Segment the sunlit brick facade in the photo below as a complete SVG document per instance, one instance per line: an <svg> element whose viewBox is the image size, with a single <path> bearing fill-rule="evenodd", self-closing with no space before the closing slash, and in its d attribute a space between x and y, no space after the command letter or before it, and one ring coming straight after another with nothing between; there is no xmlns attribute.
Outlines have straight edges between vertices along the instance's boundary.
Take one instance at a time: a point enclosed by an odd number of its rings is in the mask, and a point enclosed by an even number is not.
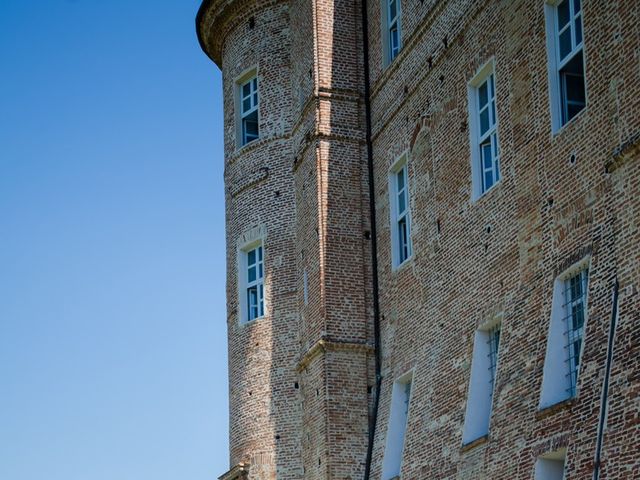
<svg viewBox="0 0 640 480"><path fill-rule="evenodd" d="M223 72L230 407L230 469L222 479L545 479L640 479L640 3L636 0L378 0L365 3L329 0L205 0L196 19L201 46Z"/></svg>

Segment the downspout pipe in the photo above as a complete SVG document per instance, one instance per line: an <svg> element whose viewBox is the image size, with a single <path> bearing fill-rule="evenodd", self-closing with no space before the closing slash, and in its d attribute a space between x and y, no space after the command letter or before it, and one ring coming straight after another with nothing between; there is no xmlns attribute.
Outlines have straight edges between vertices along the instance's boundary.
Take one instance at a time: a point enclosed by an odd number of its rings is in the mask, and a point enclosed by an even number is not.
<svg viewBox="0 0 640 480"><path fill-rule="evenodd" d="M369 427L368 444L365 467L364 480L369 480L371 473L371 468L373 451L379 406L381 382L380 322L379 291L377 251L377 235L375 201L374 167L372 145L371 107L370 102L370 74L369 51L368 9L367 0L361 0L364 82L364 99L366 132L366 140L368 175L370 221L371 235L372 277L374 344L375 366L375 376L374 405Z"/></svg>
<svg viewBox="0 0 640 480"><path fill-rule="evenodd" d="M596 450L594 462L593 480L599 480L600 476L601 458L604 430L607 415L609 388L610 377L613 359L613 354L615 333L618 314L618 306L619 284L616 276L614 283L612 312L609 329L605 374L604 378L597 437Z"/></svg>

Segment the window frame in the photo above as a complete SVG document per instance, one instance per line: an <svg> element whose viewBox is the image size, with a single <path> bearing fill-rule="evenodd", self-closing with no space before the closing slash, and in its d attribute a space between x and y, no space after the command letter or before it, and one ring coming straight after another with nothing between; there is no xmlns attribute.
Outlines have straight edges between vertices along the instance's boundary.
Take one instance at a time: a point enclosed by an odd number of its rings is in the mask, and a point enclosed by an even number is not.
<svg viewBox="0 0 640 480"><path fill-rule="evenodd" d="M471 369L467 394L467 399L462 437L462 444L467 445L489 434L491 418L493 411L493 402L497 376L499 371L502 328L502 322L498 321L487 322L475 331L474 337ZM495 355L493 345L494 341L496 343ZM497 341L494 337L497 330ZM487 380L490 384L487 389Z"/></svg>
<svg viewBox="0 0 640 480"><path fill-rule="evenodd" d="M397 58L401 51L403 46L402 37L402 11L401 0L381 0L381 9L383 52L384 59L383 64L384 68L388 66ZM391 44L392 40L392 35L391 33L394 26L397 31L398 45L395 54ZM396 8L396 13L395 17L391 18L391 4L395 2Z"/></svg>
<svg viewBox="0 0 640 480"><path fill-rule="evenodd" d="M393 271L399 268L412 258L413 253L411 209L410 204L411 200L409 180L408 159L408 152L405 152L399 156L389 170L389 191L390 213L391 247L392 253L391 257ZM399 172L403 173L404 184L402 189L403 191L405 207L401 213L399 210L399 197L400 193L397 180ZM400 222L404 221L405 229L406 244L402 249L406 249L406 255L401 254L400 250L401 248Z"/></svg>
<svg viewBox="0 0 640 480"><path fill-rule="evenodd" d="M569 390L570 398L575 397L577 388L577 382L580 370L580 365L586 320L589 271L587 265L585 267L570 275L562 280L562 286L564 290L564 301L563 308L566 337L567 337L566 346L568 353L569 380L570 384ZM571 283L576 277L580 290L580 296L574 297L574 289ZM578 312L582 315L582 324L577 327L575 325ZM574 349L577 342L579 350L576 355ZM574 310L573 307L578 305L579 310Z"/></svg>
<svg viewBox="0 0 640 480"><path fill-rule="evenodd" d="M390 480L400 477L402 471L404 456L404 452L406 445L407 433L411 412L411 404L415 388L414 370L413 369L396 378L392 386L391 399L389 409L389 415L387 427L385 446L383 457L381 479L384 480ZM406 412L399 411L400 400L406 401ZM401 445L398 445L398 438L402 439ZM408 396L406 393L407 385L409 386Z"/></svg>
<svg viewBox="0 0 640 480"><path fill-rule="evenodd" d="M253 67L244 71L241 75L237 77L234 83L235 87L236 125L236 147L238 150L260 139L260 82L257 67ZM246 131L246 118L256 112L257 132L257 136L248 140L245 137ZM243 96L243 87L248 84L252 85L248 96ZM250 109L245 112L243 102L246 98L250 100L251 105ZM255 82L255 88L253 88L253 82Z"/></svg>
<svg viewBox="0 0 640 480"><path fill-rule="evenodd" d="M546 453L537 457L534 467L534 480L549 480L549 474L557 475L558 463L562 463L561 469L562 473L560 478L563 480L566 478L567 454L567 449L564 447L555 451ZM550 479L553 480L559 480L557 479Z"/></svg>
<svg viewBox="0 0 640 480"><path fill-rule="evenodd" d="M580 0L580 11L576 15L574 9L574 0L546 0L544 5L545 11L546 33L546 45L548 61L548 77L552 133L556 134L586 110L588 103L588 93L586 71L586 50L584 44L585 33L584 28L584 9L583 0ZM563 85L561 77L561 70L579 54L582 54L582 73L584 88L584 106L569 119L567 107L569 101L563 100L567 93L563 93ZM560 44L560 35L568 29L570 30L571 44L571 50L565 57L561 59ZM569 20L563 29L559 28L558 6L565 1L569 2ZM575 23L576 17L580 17L580 24L581 38L580 43L576 41L576 33Z"/></svg>
<svg viewBox="0 0 640 480"><path fill-rule="evenodd" d="M472 201L476 201L497 186L502 178L499 133L499 120L497 96L497 83L495 69L495 59L492 58L482 66L468 83L468 97L469 131L471 151ZM492 155L491 169L485 169L483 148L488 139ZM489 127L486 132L481 133L481 114L486 108L488 115ZM487 83L487 102L484 106L480 106L480 89ZM488 188L485 184L485 171L492 171L493 182ZM493 94L492 96L489 81L492 80Z"/></svg>
<svg viewBox="0 0 640 480"><path fill-rule="evenodd" d="M265 317L267 308L265 283L266 271L266 258L263 238L259 238L243 245L238 248L238 298L239 324L244 325L252 323ZM256 288L258 312L256 316L252 316L251 311L252 306L249 301L249 290ZM250 266L255 264L256 272L256 278L251 281L248 279ZM255 263L249 264L249 256L252 251L256 251L256 258Z"/></svg>
<svg viewBox="0 0 640 480"><path fill-rule="evenodd" d="M589 277L591 273L590 258L586 257L569 268L556 277L553 284L552 309L550 318L543 370L543 378L540 396L540 408L544 409L561 402L578 397L578 384L585 343L589 304ZM571 363L572 358L569 353L569 330L567 326L569 317L565 307L569 304L565 300L565 281L585 271L585 281L582 300L583 316L580 338L580 351L577 357L577 367L573 369ZM564 368L557 367L561 362Z"/></svg>

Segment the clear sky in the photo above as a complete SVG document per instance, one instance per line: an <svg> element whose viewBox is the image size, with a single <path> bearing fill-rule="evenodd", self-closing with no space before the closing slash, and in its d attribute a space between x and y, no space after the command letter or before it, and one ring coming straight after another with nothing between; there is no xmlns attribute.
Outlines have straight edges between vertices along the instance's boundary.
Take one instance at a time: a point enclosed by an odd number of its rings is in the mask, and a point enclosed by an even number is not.
<svg viewBox="0 0 640 480"><path fill-rule="evenodd" d="M213 480L227 469L227 407L222 123L220 73L199 49L193 23L200 0L0 0L0 480Z"/></svg>

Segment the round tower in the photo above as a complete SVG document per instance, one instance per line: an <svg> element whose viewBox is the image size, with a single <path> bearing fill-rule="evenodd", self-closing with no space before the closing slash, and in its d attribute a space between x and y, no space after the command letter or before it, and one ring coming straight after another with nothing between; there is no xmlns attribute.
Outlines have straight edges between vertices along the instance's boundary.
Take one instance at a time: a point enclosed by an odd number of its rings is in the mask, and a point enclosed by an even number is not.
<svg viewBox="0 0 640 480"><path fill-rule="evenodd" d="M223 72L229 358L231 470L220 478L342 480L363 478L368 441L370 395L373 387L372 292L371 239L361 46L362 41L359 11L353 3L330 0L205 0L197 17L198 36L204 50Z"/></svg>
<svg viewBox="0 0 640 480"><path fill-rule="evenodd" d="M277 479L301 478L299 459L300 415L296 413L297 383L295 363L298 341L297 333L294 187L292 173L292 155L290 146L291 116L290 48L288 3L275 1L211 0L203 3L197 18L198 35L204 50L223 72L224 132L227 269L227 313L229 357L230 417L230 460L232 468L223 478L275 479L278 464Z"/></svg>

